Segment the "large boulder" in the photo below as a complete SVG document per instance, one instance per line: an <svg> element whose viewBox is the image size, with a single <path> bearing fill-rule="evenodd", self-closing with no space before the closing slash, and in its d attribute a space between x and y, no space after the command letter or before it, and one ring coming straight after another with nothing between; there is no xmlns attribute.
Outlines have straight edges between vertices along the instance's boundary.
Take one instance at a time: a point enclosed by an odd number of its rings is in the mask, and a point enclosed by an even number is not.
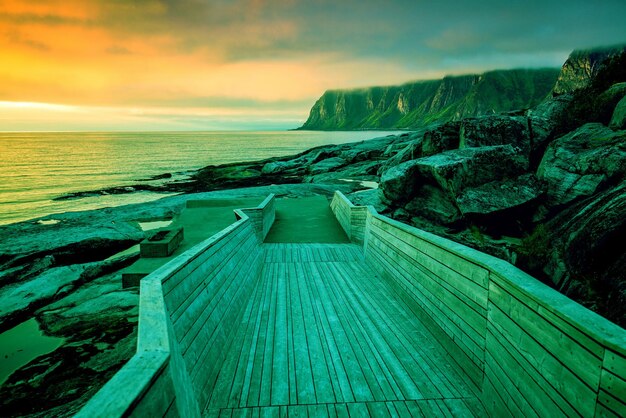
<svg viewBox="0 0 626 418"><path fill-rule="evenodd" d="M459 148L461 122L449 122L433 129L428 130L424 133L421 151L422 156L428 156L454 149Z"/></svg>
<svg viewBox="0 0 626 418"><path fill-rule="evenodd" d="M539 160L547 145L554 137L556 128L562 123L563 119L567 117L567 109L573 99L572 94L564 94L545 101L534 108L528 111L527 115L531 131L532 145L532 152L539 154Z"/></svg>
<svg viewBox="0 0 626 418"><path fill-rule="evenodd" d="M456 205L453 198L446 191L435 185L425 184L420 189L416 196L406 204L405 209L408 214L412 217L419 216L437 224L450 224L460 219L462 215Z"/></svg>
<svg viewBox="0 0 626 418"><path fill-rule="evenodd" d="M421 152L422 146L422 138L419 138L410 142L407 144L393 156L383 163L381 166L380 172L383 173L390 168L398 165L408 161L416 159L422 156Z"/></svg>
<svg viewBox="0 0 626 418"><path fill-rule="evenodd" d="M526 174L513 179L508 179L490 182L479 186L465 189L456 199L456 204L463 216L472 215L486 215L528 205L530 203L535 201L541 196L542 192L540 185L536 178L533 174Z"/></svg>
<svg viewBox="0 0 626 418"><path fill-rule="evenodd" d="M626 184L623 183L577 203L563 211L548 224L550 240L551 257L545 268L547 274L553 278L555 284L560 290L584 304L605 317L622 326L626 325L626 278L624 274L626 267L626 251L624 251L623 238L626 234Z"/></svg>
<svg viewBox="0 0 626 418"><path fill-rule="evenodd" d="M342 149L338 155L349 163L355 163L368 160L377 159L383 156L384 152L390 145L400 143L409 140L411 135L404 135L402 136L389 135L385 137L381 137L359 142L341 145Z"/></svg>
<svg viewBox="0 0 626 418"><path fill-rule="evenodd" d="M509 177L517 176L525 170L525 159L510 145L497 145L453 150L415 160L415 171L420 179L420 183L434 183L454 196L458 195L464 188L475 186Z"/></svg>
<svg viewBox="0 0 626 418"><path fill-rule="evenodd" d="M623 178L626 173L626 132L622 131L615 132L599 123L587 124L572 132L552 142L547 149L536 174L546 185L548 206L557 206L567 204L577 199L589 196L597 192L607 183L613 183Z"/></svg>
<svg viewBox="0 0 626 418"><path fill-rule="evenodd" d="M396 140L392 143L388 145L382 155L385 158L390 158L406 146L406 144L415 141L420 140L423 136L423 132L421 129L420 131L410 132L406 132L398 135Z"/></svg>
<svg viewBox="0 0 626 418"><path fill-rule="evenodd" d="M619 102L614 109L610 123L610 128L617 130L622 130L626 129L626 97L623 97Z"/></svg>
<svg viewBox="0 0 626 418"><path fill-rule="evenodd" d="M386 170L381 176L380 189L384 199L392 203L403 203L409 200L414 193L418 180L416 174L416 167L418 160L410 160L394 166Z"/></svg>
<svg viewBox="0 0 626 418"><path fill-rule="evenodd" d="M477 147L508 144L518 149L520 154L528 158L531 150L531 136L527 118L523 116L491 115L475 118L470 118L461 120L459 148Z"/></svg>
<svg viewBox="0 0 626 418"><path fill-rule="evenodd" d="M525 171L525 159L516 152L510 144L495 146L459 149L409 161L393 167L386 171L381 178L380 189L385 201L394 206L405 206L409 214L422 216L428 219L446 224L458 220L462 214L457 205L457 198L465 189L504 179L518 176Z"/></svg>

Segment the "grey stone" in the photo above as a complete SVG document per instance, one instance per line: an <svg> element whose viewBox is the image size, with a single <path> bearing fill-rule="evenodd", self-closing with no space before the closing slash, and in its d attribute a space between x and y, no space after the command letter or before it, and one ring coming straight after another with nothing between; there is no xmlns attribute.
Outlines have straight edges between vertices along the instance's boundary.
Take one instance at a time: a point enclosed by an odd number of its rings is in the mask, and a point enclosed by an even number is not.
<svg viewBox="0 0 626 418"><path fill-rule="evenodd" d="M555 130L560 123L567 115L567 109L573 98L572 94L564 94L545 101L540 104L533 109L529 110L527 114L530 126L532 138L532 151L543 152L548 142L554 139Z"/></svg>
<svg viewBox="0 0 626 418"><path fill-rule="evenodd" d="M380 170L381 174L392 167L403 163L407 161L416 159L422 156L421 152L422 144L422 137L406 144L402 149L393 156L383 163Z"/></svg>
<svg viewBox="0 0 626 418"><path fill-rule="evenodd" d="M526 161L511 145L498 145L496 146L487 146L454 150L415 160L414 171L420 179L420 183L434 183L454 196L458 195L464 188L475 186L507 177L519 175L525 171Z"/></svg>
<svg viewBox="0 0 626 418"><path fill-rule="evenodd" d="M304 182L320 183L336 183L343 180L368 181L378 181L378 178L376 174L380 165L380 161L370 161L366 160L357 163L344 166L334 171L323 172L315 175L305 177Z"/></svg>
<svg viewBox="0 0 626 418"><path fill-rule="evenodd" d="M482 117L465 119L461 121L459 148L463 148L509 144L519 150L520 154L528 158L531 148L531 138L527 118L522 116L492 115Z"/></svg>
<svg viewBox="0 0 626 418"><path fill-rule="evenodd" d="M380 184L380 189L386 199L392 202L396 202L400 203L408 201L414 193L419 180L416 175L416 167L419 160L411 160L391 167L382 174Z"/></svg>
<svg viewBox="0 0 626 418"><path fill-rule="evenodd" d="M428 156L449 150L455 149L459 147L461 122L449 122L433 129L427 130L424 134L421 152L422 156Z"/></svg>
<svg viewBox="0 0 626 418"><path fill-rule="evenodd" d="M542 192L540 185L535 176L531 174L527 174L514 179L509 179L491 182L472 188L466 188L456 199L456 204L463 216L471 214L485 215L510 209L520 207L536 200L541 196Z"/></svg>
<svg viewBox="0 0 626 418"><path fill-rule="evenodd" d="M576 199L594 194L605 184L610 180L622 179L626 173L626 132L622 131L615 132L601 124L587 124L574 131L552 142L546 151L536 174L547 186L547 204L553 206L566 204Z"/></svg>
<svg viewBox="0 0 626 418"><path fill-rule="evenodd" d="M418 215L433 222L444 225L456 221L461 218L461 214L450 195L439 187L432 185L423 185L417 194L404 208L413 216Z"/></svg>

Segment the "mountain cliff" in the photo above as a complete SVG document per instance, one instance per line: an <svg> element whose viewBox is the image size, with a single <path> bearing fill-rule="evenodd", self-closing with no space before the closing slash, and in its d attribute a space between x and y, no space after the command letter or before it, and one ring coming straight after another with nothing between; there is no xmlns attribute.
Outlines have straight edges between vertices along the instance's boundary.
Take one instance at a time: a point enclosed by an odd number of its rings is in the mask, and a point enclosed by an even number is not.
<svg viewBox="0 0 626 418"><path fill-rule="evenodd" d="M587 87L597 74L599 70L607 59L621 55L626 49L626 45L617 45L619 46L604 47L585 50L574 50L563 65L553 90L552 92L554 96L569 93Z"/></svg>
<svg viewBox="0 0 626 418"><path fill-rule="evenodd" d="M559 74L559 69L518 69L493 71L478 75L448 76L442 79L412 82L397 86L378 87L350 90L330 90L323 94L313 107L307 120L300 129L319 130L343 130L403 128L413 128L437 121L444 122L482 115L532 107L536 105L550 93Z"/></svg>

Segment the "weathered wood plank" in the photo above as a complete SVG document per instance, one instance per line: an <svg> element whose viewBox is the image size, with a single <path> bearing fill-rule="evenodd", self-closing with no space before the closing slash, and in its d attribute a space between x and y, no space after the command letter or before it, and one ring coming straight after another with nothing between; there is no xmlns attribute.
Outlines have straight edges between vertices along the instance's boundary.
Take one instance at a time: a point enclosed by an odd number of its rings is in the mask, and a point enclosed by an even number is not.
<svg viewBox="0 0 626 418"><path fill-rule="evenodd" d="M391 232L398 237L401 237L405 242L436 260L445 260L445 265L453 269L458 272L463 272L467 278L486 288L488 287L488 271L469 260L451 252L450 250L437 245L424 239L402 230L391 224L392 222L383 221L379 215L372 216L371 227L373 229L377 228Z"/></svg>
<svg viewBox="0 0 626 418"><path fill-rule="evenodd" d="M421 251L421 247L415 247L408 245L400 238L389 231L375 229L371 231L372 236L377 237L382 244L394 249L399 254L405 255L416 264L431 272L442 284L455 289L477 305L475 309L485 309L487 304L487 294L488 288L484 287L484 283L479 284L469 279L463 275L464 271L458 271L445 263L444 259L436 259Z"/></svg>
<svg viewBox="0 0 626 418"><path fill-rule="evenodd" d="M307 265L302 265L305 282L308 286L308 290L311 298L311 308L318 332L319 336L319 343L328 373L329 381L329 390L334 400L328 402L345 402L335 363L339 358L334 341L328 334L327 336L328 331L325 327L321 316L316 288L320 279L314 275ZM346 386L346 388L350 394L349 389L349 382ZM345 377L345 372L343 372L341 377ZM318 394L318 402L321 400Z"/></svg>
<svg viewBox="0 0 626 418"><path fill-rule="evenodd" d="M263 288L256 285L254 290L244 316L239 324L239 330L238 334L244 333L244 338L236 369L227 404L229 408L235 408L239 406L242 399L245 399L244 394L244 387L248 386L246 382L246 376L248 373L249 364L254 360L254 352L256 345L254 340L258 332L258 316L260 311L259 306L263 297ZM232 345L233 349L239 348L239 340L236 338ZM232 357L236 353L230 353Z"/></svg>
<svg viewBox="0 0 626 418"><path fill-rule="evenodd" d="M251 406L250 402L251 397L255 399L253 405L258 405L258 385L254 383L261 379L255 377L260 376L262 359L263 357L264 342L267 323L267 307L270 295L269 279L265 281L264 272L261 272L261 278L257 285L260 289L261 295L260 305L257 307L256 320L256 325L250 350L250 354L247 362L245 376L240 398L239 407ZM253 388L255 385L257 390L253 394Z"/></svg>
<svg viewBox="0 0 626 418"><path fill-rule="evenodd" d="M311 277L311 285L310 287L315 315L320 328L320 335L323 340L323 347L326 351L329 371L335 397L338 402L354 402L354 397L348 377L346 373L340 352L340 348L337 344L328 317L329 313L327 313L322 302L323 298L320 291L320 287L323 286L321 278L317 269L313 268L313 264L303 265L307 277Z"/></svg>
<svg viewBox="0 0 626 418"><path fill-rule="evenodd" d="M295 275L294 279L299 286L302 302L303 316L308 319L305 322L305 330L307 337L309 352L309 356L312 368L317 403L332 403L336 402L328 366L329 359L326 358L323 350L318 326L312 306L312 296L308 284L315 284L310 282L312 278L307 276L301 264L295 264Z"/></svg>
<svg viewBox="0 0 626 418"><path fill-rule="evenodd" d="M265 354L266 340L269 324L269 314L271 302L272 286L271 273L270 269L273 268L273 264L267 262L263 267L260 282L264 288L264 301L261 307L261 317L259 327L259 333L256 343L256 347L252 372L250 379L250 386L247 398L244 406L255 406L259 405L264 358Z"/></svg>
<svg viewBox="0 0 626 418"><path fill-rule="evenodd" d="M324 278L325 271L320 263L312 263L311 268L321 279L317 288L320 296L320 302L325 313L325 317L329 325L330 332L336 344L339 362L335 356L338 371L343 370L343 375L345 375L351 389L348 391L344 383L341 390L345 398L351 396L357 401L373 400L374 396L365 377L364 372L359 362L348 334L344 328L340 315L334 302L331 297L332 291Z"/></svg>
<svg viewBox="0 0 626 418"><path fill-rule="evenodd" d="M482 369L482 358L484 351L484 343L481 338L474 333L474 338L470 337L466 332L463 321L450 308L442 306L442 303L431 295L430 296L417 289L417 286L407 286L399 283L399 288L406 292L410 297L414 299L413 302L430 317L432 321L445 331L448 336L466 353L473 362L475 367ZM377 262L379 266L384 266L386 275L391 281L398 277L410 277L410 274L401 270L401 267L394 264L390 264L382 255L373 251L370 255L370 265L375 266Z"/></svg>
<svg viewBox="0 0 626 418"><path fill-rule="evenodd" d="M279 264L277 272L277 290L274 341L274 345L272 350L273 358L272 388L271 393L271 405L284 405L289 404L289 387L287 337L287 312L286 308L287 300L287 282L289 278L286 273L286 268L284 264Z"/></svg>
<svg viewBox="0 0 626 418"><path fill-rule="evenodd" d="M316 402L315 392L314 388L312 367L309 355L309 351L306 333L305 322L302 306L302 297L299 285L290 286L291 298L294 302L291 306L292 310L291 315L293 320L294 358L295 356L297 397L299 404L312 404ZM289 267L289 275L291 279L291 284L295 284L294 281L296 276L295 265L291 264Z"/></svg>
<svg viewBox="0 0 626 418"><path fill-rule="evenodd" d="M491 328L488 332L490 348L487 353L487 357L494 366L492 370L497 370L495 364L499 367L501 372L498 377L503 384L508 379L513 385L509 391L509 395L515 399L520 409L531 408L541 414L546 413L552 416L559 416L564 414L577 417L580 413L561 397L559 393L553 390L547 381L528 363L524 357L519 355L517 348L509 342L506 338L499 334L493 334ZM532 399L532 405L522 406L526 399Z"/></svg>
<svg viewBox="0 0 626 418"><path fill-rule="evenodd" d="M555 364L553 368L541 370L547 377L559 373L559 378L547 378L553 381L559 391L567 391L571 385L571 381L580 379L594 392L598 389L600 381L600 372L602 365L602 359L596 357L584 347L580 345L570 337L541 316L505 291L494 282L491 286L490 298L497 309L494 314L498 316L490 321L495 326L500 326L511 331L518 331L514 335L539 350L549 353L562 364ZM575 373L577 379L561 380L565 377L561 374L570 370ZM513 326L498 323L499 318L500 319ZM543 365L546 361L538 359L539 363ZM506 317L497 313L502 312ZM519 333L523 330L524 334Z"/></svg>
<svg viewBox="0 0 626 418"><path fill-rule="evenodd" d="M406 380L402 384L403 388L408 394L409 398L414 397L421 397L414 384L405 372L390 348L378 333L367 314L362 308L359 302L353 297L354 293L349 288L352 277L345 268L347 263L329 263L329 272L336 280L341 279L341 286L337 287L335 291L342 296L347 313L360 337L360 345L369 357L373 359L370 363L373 373L377 378L385 399L404 399L405 395L396 381L396 375L400 375Z"/></svg>
<svg viewBox="0 0 626 418"><path fill-rule="evenodd" d="M358 331L355 331L353 321L348 312L346 304L337 292L334 275L328 269L328 263L321 263L317 266L322 273L322 277L326 286L331 290L329 293L342 326L346 333L349 342L355 355L357 361L371 391L373 396L373 400L385 400L384 395L380 383L379 377L373 371L375 367L374 364L375 360L369 357L362 345L362 339Z"/></svg>
<svg viewBox="0 0 626 418"><path fill-rule="evenodd" d="M486 315L485 311L487 296L487 292L483 289L462 289L460 285L462 281L454 281L450 272L437 273L428 267L423 265L411 254L400 251L384 242L374 234L371 241L372 245L381 244L379 251L395 264L400 266L409 273L405 278L408 286L418 288L427 296L431 295L439 302L441 307L445 307L455 313L480 336L484 334L484 330L486 326ZM474 301L478 296L482 295L479 302ZM448 276L447 280L443 279Z"/></svg>
<svg viewBox="0 0 626 418"><path fill-rule="evenodd" d="M415 350L415 347L420 347L426 338L433 338L413 315L407 316L406 312L410 312L406 305L398 303L398 299L391 290L372 278L357 263L347 263L345 267L352 272L352 277L359 277L359 280L351 280L349 283L355 294L363 295L354 303L362 303L363 309L370 312L371 322L377 325L380 334L387 340L404 365L408 365L407 370L421 395L407 396L408 399L448 396L454 397L469 393L466 385L462 391L455 390L454 385L449 384L451 380L461 380L447 365L447 361L441 356L433 361L430 357L433 351L428 349ZM441 371L439 367L446 367L445 372ZM439 377L443 375L447 376L445 380Z"/></svg>
<svg viewBox="0 0 626 418"><path fill-rule="evenodd" d="M272 351L274 342L275 320L276 313L277 275L278 264L271 264L267 270L267 276L266 280L270 280L271 286L269 305L269 314L267 324L267 329L265 341L264 353L258 406L269 406L271 401L272 367L273 356Z"/></svg>

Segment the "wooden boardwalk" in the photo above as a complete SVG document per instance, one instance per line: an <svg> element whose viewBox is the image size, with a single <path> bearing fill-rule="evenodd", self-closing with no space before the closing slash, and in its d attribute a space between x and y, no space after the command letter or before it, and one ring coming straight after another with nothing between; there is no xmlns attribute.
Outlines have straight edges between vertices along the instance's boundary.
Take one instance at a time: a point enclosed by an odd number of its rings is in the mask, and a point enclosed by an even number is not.
<svg viewBox="0 0 626 418"><path fill-rule="evenodd" d="M386 284L366 266L360 247L350 244L263 244L265 262L259 280L248 304L234 340L222 365L205 410L205 416L301 416L305 417L348 416L484 416L484 410L463 374L453 366L445 351L414 314Z"/></svg>

